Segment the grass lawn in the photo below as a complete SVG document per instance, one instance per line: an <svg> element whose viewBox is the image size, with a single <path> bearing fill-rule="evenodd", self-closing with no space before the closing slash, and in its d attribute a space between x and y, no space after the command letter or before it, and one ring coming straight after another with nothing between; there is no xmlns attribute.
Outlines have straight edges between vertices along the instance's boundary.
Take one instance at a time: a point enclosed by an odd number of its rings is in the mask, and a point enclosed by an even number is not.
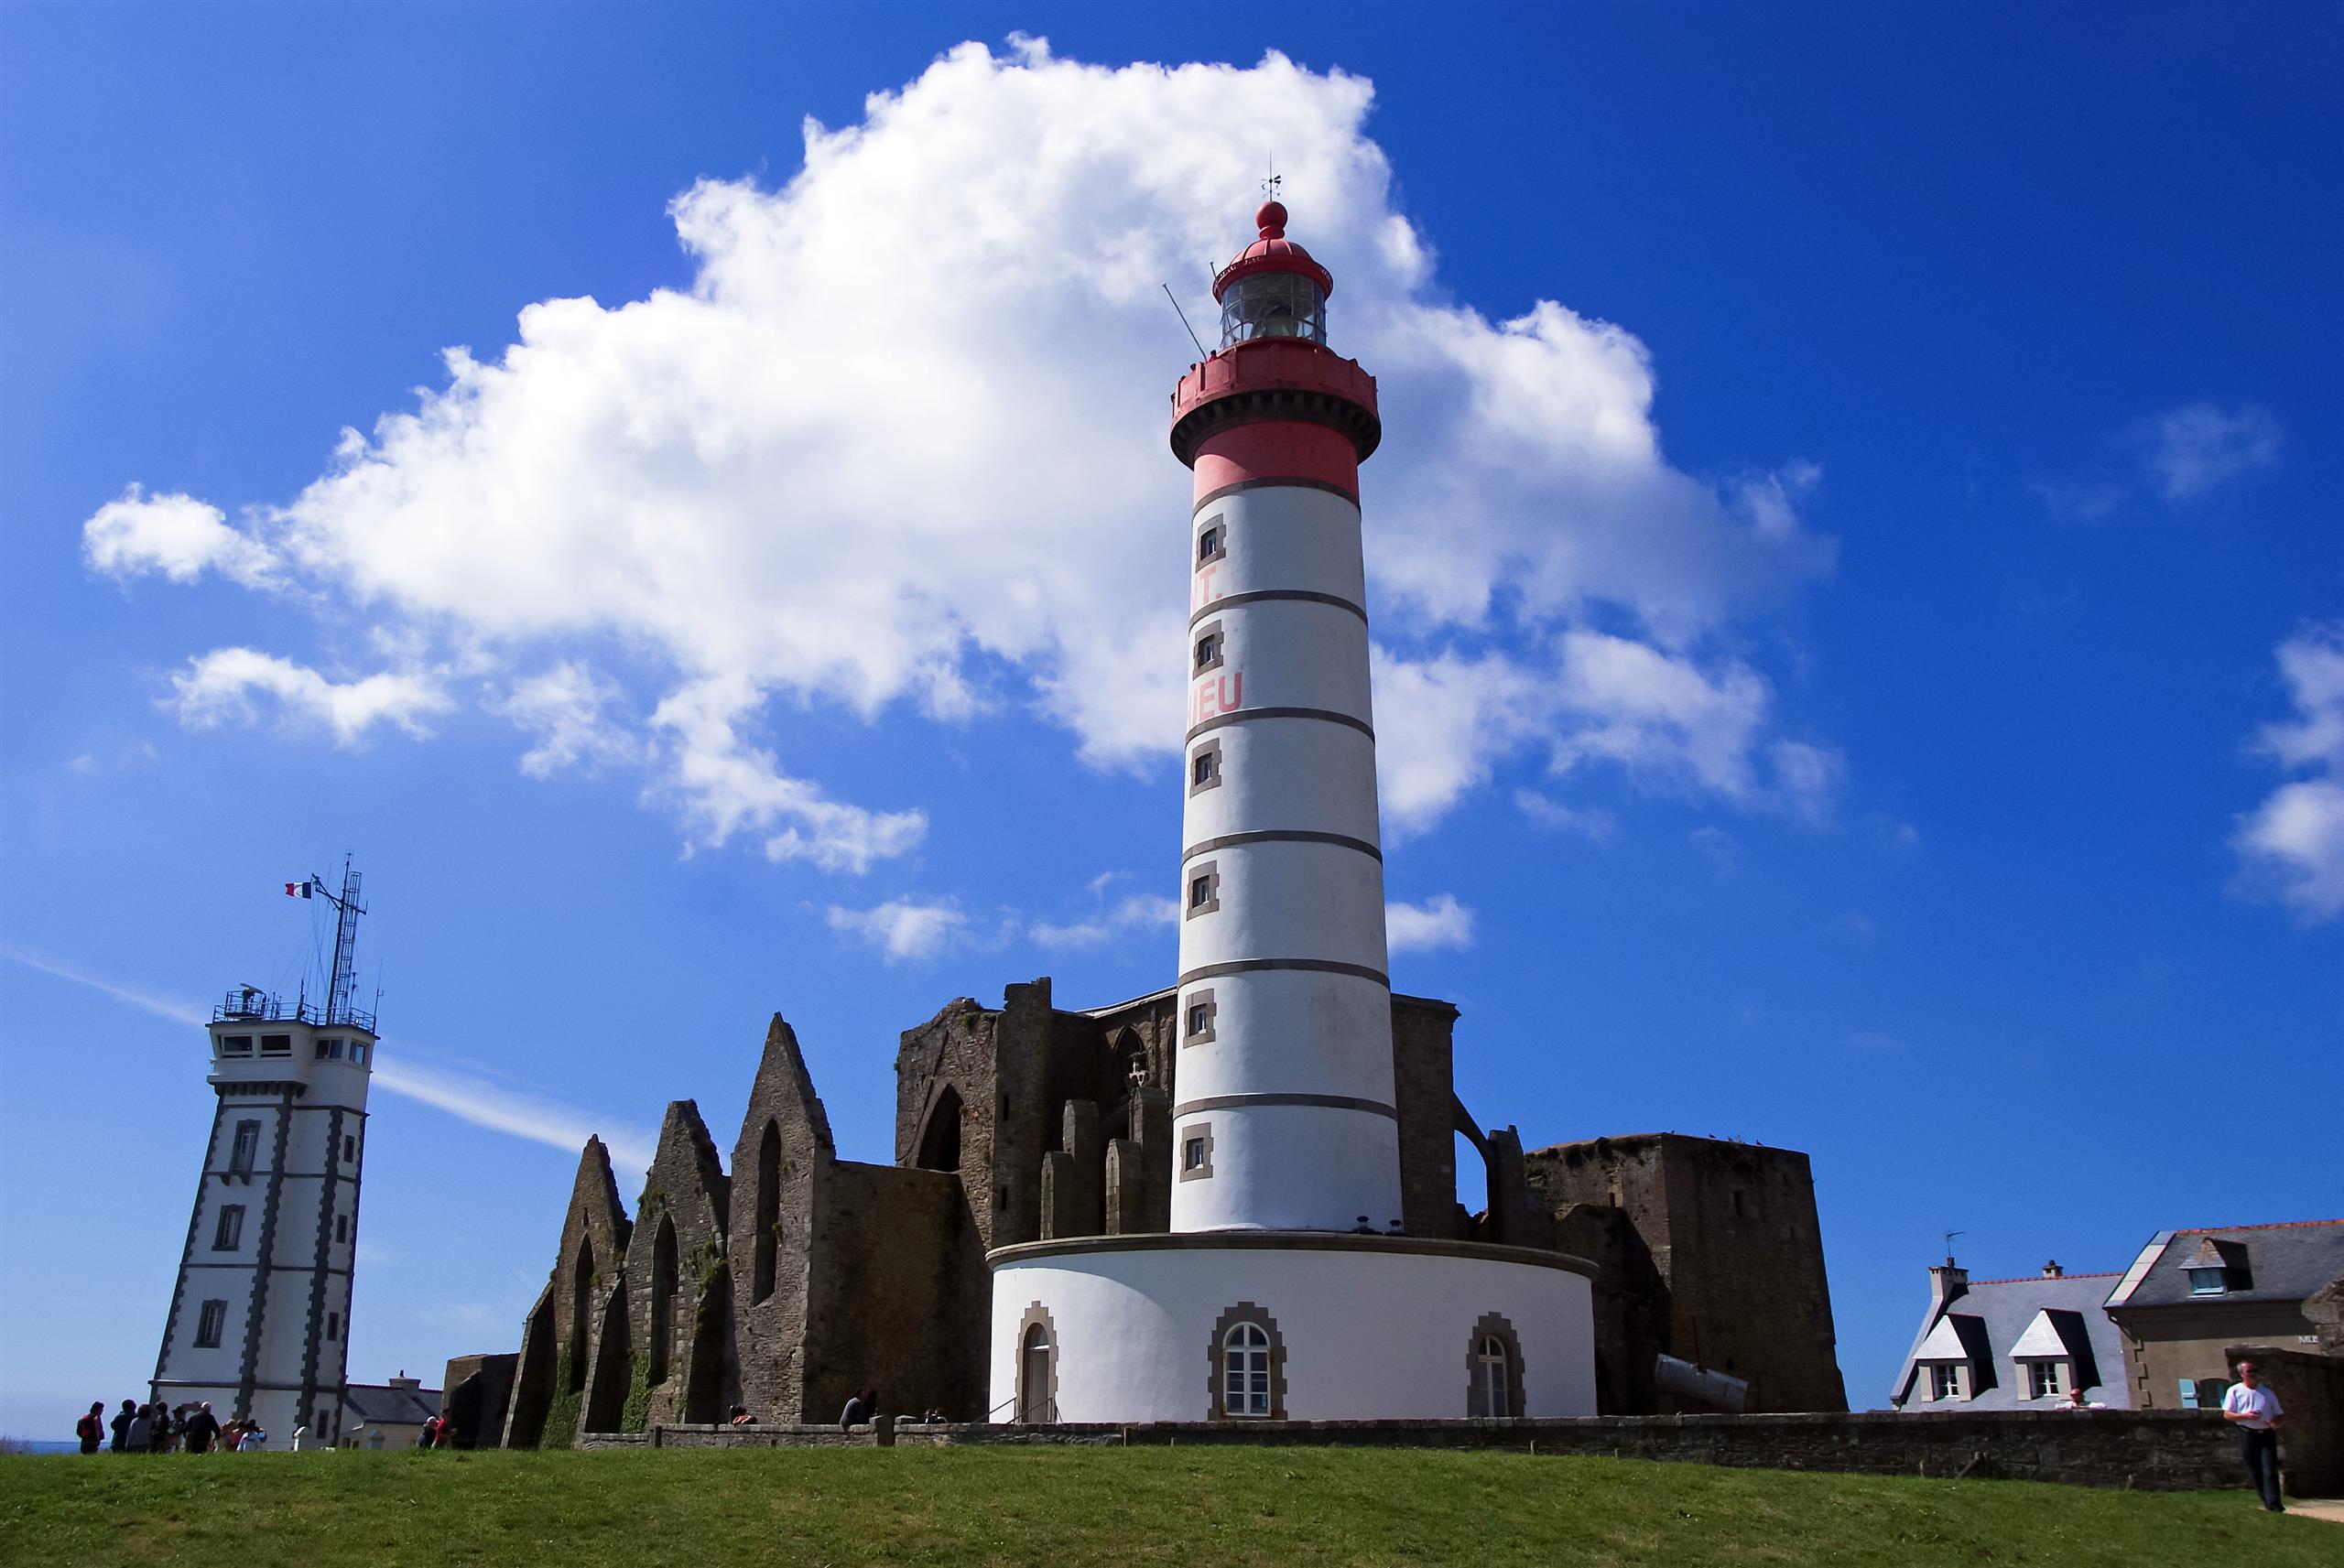
<svg viewBox="0 0 2344 1568"><path fill-rule="evenodd" d="M561 1568L702 1568L732 1563L1049 1564L1051 1568L1348 1563L1600 1564L2252 1563L2259 1568L2344 1563L2344 1526L2263 1514L2245 1489L2208 1494L2122 1493L2010 1482L1944 1481L1724 1469L1687 1464L1406 1451L1134 1448L1128 1450L871 1449L608 1453L372 1454L0 1457L0 1563L10 1564L190 1563L331 1568L343 1564L558 1564Z"/></svg>

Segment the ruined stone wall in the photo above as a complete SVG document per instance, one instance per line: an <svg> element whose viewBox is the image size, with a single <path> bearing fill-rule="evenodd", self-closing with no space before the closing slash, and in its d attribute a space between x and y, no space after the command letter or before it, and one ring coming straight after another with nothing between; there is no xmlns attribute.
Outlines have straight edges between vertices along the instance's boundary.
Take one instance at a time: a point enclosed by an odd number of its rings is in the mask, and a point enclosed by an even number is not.
<svg viewBox="0 0 2344 1568"><path fill-rule="evenodd" d="M895 1160L898 1166L957 1170L968 1190L971 1215L986 1249L1039 1238L1041 1156L1054 1145L1061 1094L1053 1101L1054 1049L1048 979L1007 987L1002 1009L990 1011L965 998L954 1000L927 1022L902 1034L898 1047Z"/></svg>
<svg viewBox="0 0 2344 1568"><path fill-rule="evenodd" d="M604 1335L602 1320L623 1272L633 1226L621 1204L606 1149L598 1138L590 1138L581 1153L548 1289L528 1320L503 1441L506 1447L568 1446L583 1419L594 1352Z"/></svg>
<svg viewBox="0 0 2344 1568"><path fill-rule="evenodd" d="M1370 1217L1379 1230L1397 1217L1410 1237L1465 1239L1466 1227L1460 1222L1455 1140L1460 1125L1453 1075L1453 1033L1459 1010L1445 1002L1395 993L1392 999L1392 1028L1401 1176L1402 1215Z"/></svg>
<svg viewBox="0 0 2344 1568"><path fill-rule="evenodd" d="M2285 1417L2279 1432L2279 1454L2284 1489L2292 1497L2334 1498L2344 1491L2344 1362L2298 1344L2253 1343L2227 1346L2224 1357L2233 1380L2239 1361L2252 1361L2261 1381L2277 1396Z"/></svg>
<svg viewBox="0 0 2344 1568"><path fill-rule="evenodd" d="M794 1422L803 1418L805 1339L818 1181L835 1156L827 1116L814 1090L793 1031L775 1015L732 1155L727 1242L732 1375L726 1401L744 1404L763 1421Z"/></svg>
<svg viewBox="0 0 2344 1568"><path fill-rule="evenodd" d="M635 1242L630 1246L625 1270L632 1351L618 1431L634 1431L655 1422L716 1422L729 1406L728 1322L732 1307L729 1266L729 1180L694 1101L679 1100L669 1104L635 1216Z"/></svg>
<svg viewBox="0 0 2344 1568"><path fill-rule="evenodd" d="M838 1162L817 1184L816 1267L811 1273L804 1366L803 1421L834 1419L856 1388L876 1387L880 1412L918 1415L933 1406L958 1419L982 1419L989 1371L983 1346L990 1315L990 1281L962 1184L952 1173Z"/></svg>
<svg viewBox="0 0 2344 1568"><path fill-rule="evenodd" d="M1666 1292L1663 1347L1671 1355L1748 1379L1754 1411L1840 1411L1846 1409L1809 1162L1800 1152L1668 1134L1647 1134L1555 1146L1525 1156L1528 1177L1549 1214L1559 1217L1571 1203L1607 1205L1626 1211Z"/></svg>
<svg viewBox="0 0 2344 1568"><path fill-rule="evenodd" d="M1552 1219L1552 1246L1598 1265L1592 1289L1598 1411L1602 1414L1651 1414L1662 1410L1655 1379L1655 1360L1666 1346L1661 1326L1666 1316L1667 1289L1655 1271L1643 1240L1625 1210L1606 1205L1568 1204Z"/></svg>
<svg viewBox="0 0 2344 1568"><path fill-rule="evenodd" d="M461 1449L498 1446L520 1357L515 1352L461 1356L447 1361L442 1385L441 1417L456 1429L452 1445Z"/></svg>

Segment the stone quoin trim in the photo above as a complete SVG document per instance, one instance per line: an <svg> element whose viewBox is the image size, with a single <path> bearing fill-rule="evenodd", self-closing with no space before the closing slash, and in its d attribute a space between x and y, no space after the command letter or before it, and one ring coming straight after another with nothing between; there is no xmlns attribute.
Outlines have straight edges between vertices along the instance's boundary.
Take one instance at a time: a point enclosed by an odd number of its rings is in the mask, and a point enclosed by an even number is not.
<svg viewBox="0 0 2344 1568"><path fill-rule="evenodd" d="M1209 838L1188 848L1183 853L1184 860L1196 855L1225 848L1273 842L1291 842L1327 844L1353 850L1382 861L1380 848L1364 840L1342 835L1324 831L1275 829L1247 831Z"/></svg>
<svg viewBox="0 0 2344 1568"><path fill-rule="evenodd" d="M1196 524L1198 546L1194 565L1197 568L1227 557L1228 531L1224 514L1217 514ZM1207 540L1208 533L1213 536Z"/></svg>
<svg viewBox="0 0 2344 1568"><path fill-rule="evenodd" d="M1264 719L1297 719L1322 720L1352 728L1373 738L1374 731L1368 722L1354 716L1333 710L1304 707L1264 707L1225 713L1198 723L1188 731L1186 739L1190 741L1210 731L1230 724Z"/></svg>
<svg viewBox="0 0 2344 1568"><path fill-rule="evenodd" d="M1191 676L1198 676L1224 666L1226 649L1225 638L1220 621L1214 620L1199 627L1192 624L1191 633L1192 650Z"/></svg>
<svg viewBox="0 0 2344 1568"><path fill-rule="evenodd" d="M1188 795L1193 795L1220 786L1223 774L1223 755L1221 741L1215 738L1189 752L1188 770Z"/></svg>
<svg viewBox="0 0 2344 1568"><path fill-rule="evenodd" d="M1231 608L1264 601L1293 601L1319 603L1345 611L1357 616L1365 623L1369 619L1363 607L1341 596L1312 590L1279 589L1253 590L1220 596L1192 614L1191 626L1199 617Z"/></svg>
<svg viewBox="0 0 2344 1568"><path fill-rule="evenodd" d="M1238 492L1270 487L1288 487L1316 489L1337 496L1357 507L1360 502L1355 492L1340 485L1305 477L1294 477L1249 479L1219 487L1192 501L1192 514Z"/></svg>
<svg viewBox="0 0 2344 1568"><path fill-rule="evenodd" d="M1210 860L1186 868L1183 880L1184 919L1218 912L1221 880L1216 862Z"/></svg>
<svg viewBox="0 0 2344 1568"><path fill-rule="evenodd" d="M1178 1135L1178 1148L1176 1152L1177 1180L1181 1181L1210 1179L1213 1173L1211 1161L1213 1147L1211 1126L1209 1121L1197 1123L1181 1129ZM1199 1146L1199 1161L1192 1165L1188 1156L1191 1144Z"/></svg>
<svg viewBox="0 0 2344 1568"><path fill-rule="evenodd" d="M285 1157L289 1138L292 1107L289 1094L276 1107L276 1135L273 1142L256 1255L263 1260L275 1258L277 1227L285 1176ZM243 1352L233 1413L241 1420L253 1415L252 1399L266 1323L269 1293L263 1280L257 1278L248 1303Z"/></svg>
<svg viewBox="0 0 2344 1568"><path fill-rule="evenodd" d="M1058 1378L1060 1346L1058 1331L1047 1309L1037 1300L1031 1303L1016 1326L1014 1348L1016 1406L1015 1413L1019 1422L1034 1420L1026 1409L1026 1355L1028 1332L1038 1325L1047 1338L1047 1408L1039 1420L1054 1423L1058 1418Z"/></svg>
<svg viewBox="0 0 2344 1568"><path fill-rule="evenodd" d="M1187 993L1182 1003L1179 1021L1181 1044L1185 1046L1210 1044L1216 1039L1215 1026L1217 1011L1213 988L1203 987ZM1201 1014L1201 1028L1198 1026L1199 1011Z"/></svg>
<svg viewBox="0 0 2344 1568"><path fill-rule="evenodd" d="M1469 1336L1466 1357L1468 1376L1467 1410L1470 1416L1473 1413L1473 1402L1478 1391L1480 1347L1484 1337L1493 1338L1503 1347L1506 1367L1505 1388L1508 1408L1503 1414L1507 1418L1523 1416L1526 1411L1523 1359L1518 1336L1507 1317L1492 1311L1478 1320Z"/></svg>
<svg viewBox="0 0 2344 1568"><path fill-rule="evenodd" d="M1253 1093L1210 1097L1182 1102L1174 1108L1175 1118L1227 1108L1297 1107L1340 1109L1398 1119L1398 1109L1385 1103L1360 1098L1305 1093Z"/></svg>
<svg viewBox="0 0 2344 1568"><path fill-rule="evenodd" d="M1227 1310L1216 1320L1209 1345L1208 1420L1283 1420L1286 1419L1286 1346L1274 1317L1256 1303L1242 1301ZM1251 1324L1262 1329L1269 1342L1270 1408L1266 1415L1232 1415L1224 1410L1225 1342L1231 1331L1242 1324Z"/></svg>
<svg viewBox="0 0 2344 1568"><path fill-rule="evenodd" d="M1388 977L1382 971L1364 966L1338 961L1303 958L1263 958L1232 961L1204 966L1179 975L1177 984L1185 986L1192 981L1236 974L1276 970L1296 970L1333 973L1368 979L1389 988Z"/></svg>

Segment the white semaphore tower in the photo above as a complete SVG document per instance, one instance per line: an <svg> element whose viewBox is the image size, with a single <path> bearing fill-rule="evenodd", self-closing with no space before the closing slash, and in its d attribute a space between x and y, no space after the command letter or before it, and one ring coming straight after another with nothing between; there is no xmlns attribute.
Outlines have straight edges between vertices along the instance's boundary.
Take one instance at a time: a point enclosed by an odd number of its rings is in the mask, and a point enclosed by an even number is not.
<svg viewBox="0 0 2344 1568"><path fill-rule="evenodd" d="M1327 346L1328 271L1286 235L1286 209L1271 200L1256 214L1260 235L1216 276L1221 346L1181 378L1173 397L1172 450L1193 472L1177 1060L1170 1233L1043 1240L993 1252L992 1400L1015 1420L1080 1422L1560 1416L1595 1413L1590 1264L1552 1251L1404 1236L1358 472L1382 437L1373 377Z"/></svg>
<svg viewBox="0 0 2344 1568"><path fill-rule="evenodd" d="M293 1008L251 986L230 991L209 1026L212 1086L219 1098L150 1396L173 1407L207 1400L219 1418L255 1417L279 1449L303 1423L321 1445L335 1442L342 1425L348 1334L369 1085L376 1040L374 1014L354 1006L354 948L362 879L346 866L339 895L319 879L286 885L291 896L325 899L336 911L334 957L322 1001L298 997Z"/></svg>

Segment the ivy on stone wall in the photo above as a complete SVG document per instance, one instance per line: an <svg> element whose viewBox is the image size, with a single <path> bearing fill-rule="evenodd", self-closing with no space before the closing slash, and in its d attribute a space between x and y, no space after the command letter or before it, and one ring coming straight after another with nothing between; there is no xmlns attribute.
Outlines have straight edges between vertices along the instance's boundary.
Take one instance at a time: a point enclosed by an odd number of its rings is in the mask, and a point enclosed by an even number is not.
<svg viewBox="0 0 2344 1568"><path fill-rule="evenodd" d="M574 1447L583 1404L584 1390L572 1387L573 1353L566 1345L559 1351L556 1368L555 1393L547 1411L539 1446L567 1448Z"/></svg>
<svg viewBox="0 0 2344 1568"><path fill-rule="evenodd" d="M635 1356L631 1352L628 1358L630 1367L628 1393L621 1413L620 1431L636 1433L645 1430L647 1419L649 1399L653 1386L649 1378L651 1359L648 1356Z"/></svg>

